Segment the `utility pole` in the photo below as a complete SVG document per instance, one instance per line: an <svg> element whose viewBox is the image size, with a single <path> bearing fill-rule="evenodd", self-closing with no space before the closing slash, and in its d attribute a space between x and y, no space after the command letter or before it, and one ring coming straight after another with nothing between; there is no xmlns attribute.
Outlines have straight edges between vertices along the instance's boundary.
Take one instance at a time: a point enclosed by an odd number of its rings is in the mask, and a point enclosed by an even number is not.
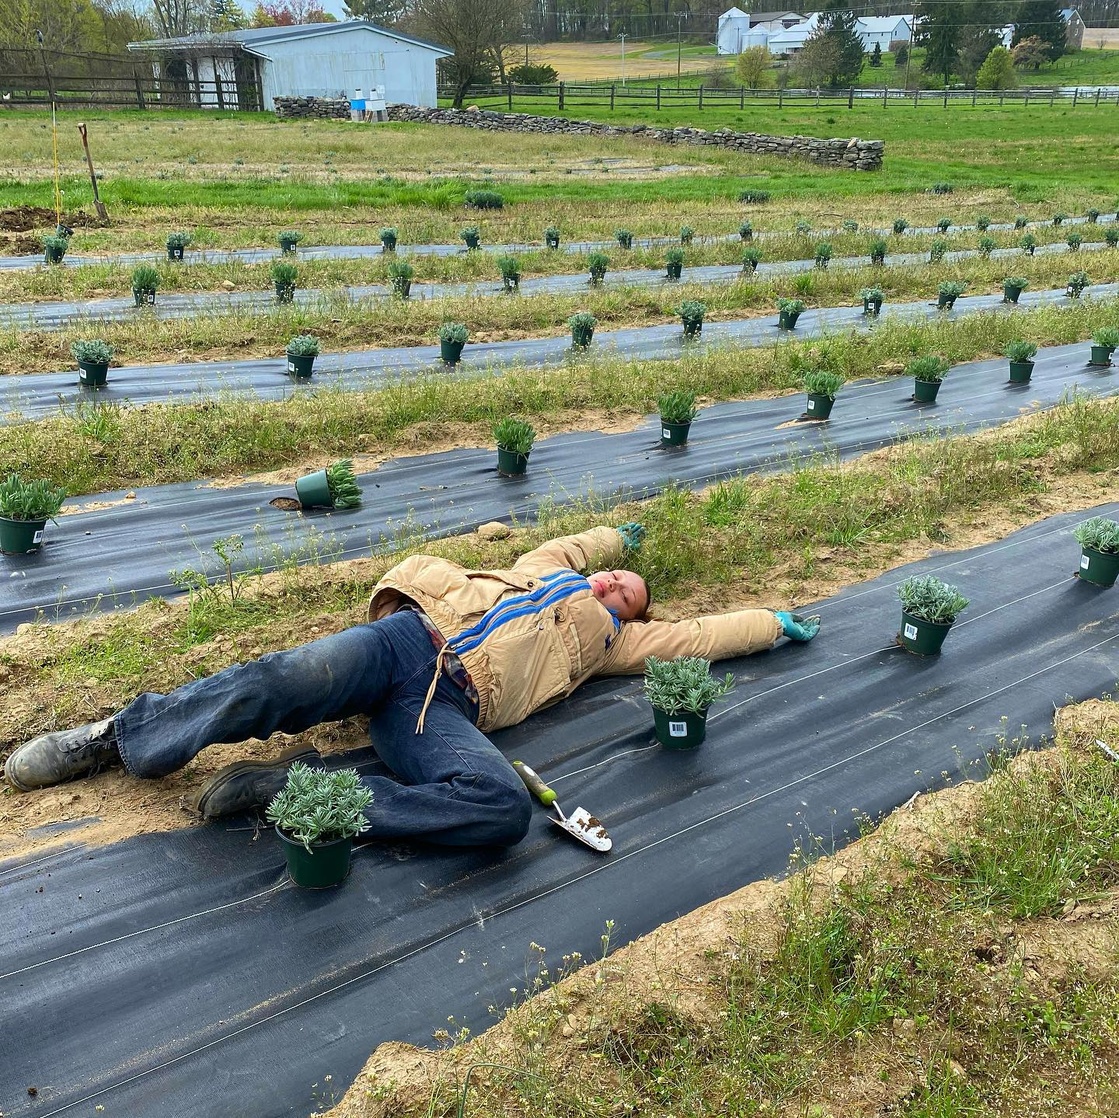
<svg viewBox="0 0 1119 1118"><path fill-rule="evenodd" d="M677 76L677 92L680 92L681 86L681 22L684 14L677 12L676 16L678 27Z"/></svg>
<svg viewBox="0 0 1119 1118"><path fill-rule="evenodd" d="M625 44L626 34L623 33L619 35L621 42L621 84L625 87Z"/></svg>

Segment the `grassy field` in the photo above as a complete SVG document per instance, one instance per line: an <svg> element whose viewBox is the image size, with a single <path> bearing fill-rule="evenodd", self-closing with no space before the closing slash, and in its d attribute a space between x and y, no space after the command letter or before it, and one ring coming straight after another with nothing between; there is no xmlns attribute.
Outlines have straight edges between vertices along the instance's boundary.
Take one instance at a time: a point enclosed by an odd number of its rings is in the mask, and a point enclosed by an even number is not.
<svg viewBox="0 0 1119 1118"><path fill-rule="evenodd" d="M1119 85L1119 53L1115 49L1114 29L1085 34L1083 49L1068 54L1036 71L1018 71L1018 85L1023 87ZM607 42L532 44L528 50L531 62L552 64L562 81L622 81L621 44L615 40ZM675 39L669 42L632 41L627 36L624 73L627 81L647 82L658 79L664 84L675 84L677 53ZM718 56L714 46L699 43L685 40L680 51L680 73L692 86L716 74L733 75L734 56ZM906 81L906 66L896 67L893 53L883 52L881 67L871 67L867 54L857 86L901 88ZM919 78L929 88L940 87L940 78L920 71L926 51L915 47L908 68L910 78ZM788 64L774 58L769 85L775 88L778 75ZM513 56L524 62L524 45L513 48ZM1107 41L1103 48L1098 45L1101 37Z"/></svg>
<svg viewBox="0 0 1119 1118"><path fill-rule="evenodd" d="M647 982L614 981L630 956L598 960L570 985L547 989L575 960L532 973L524 993L536 995L479 1045L455 1044L447 1065L424 1064L421 1080L398 1094L391 1070L361 1079L338 1116L455 1115L470 1061L512 1065L513 1075L474 1075L467 1112L482 1115L834 1118L876 1113L908 1118L1078 1118L1114 1112L1119 1093L1116 1005L1116 776L1083 727L1119 746L1112 702L1028 771L993 758L998 775L940 830L821 891L795 877L753 928L720 926L682 970L646 963ZM538 244L550 224L566 239L608 239L623 225L640 237L731 234L749 217L769 260L802 258L822 235L794 233L798 219L821 231L857 219L862 230L828 236L837 255L869 249L868 228L904 216L913 224L1115 210L1119 168L1114 109L897 110L860 106L851 112L808 108L665 116L679 124L886 138L886 169L867 175L620 137L530 137L423 126L280 122L266 116L187 113L62 114L59 135L65 209L92 211L75 124L86 121L112 223L77 225L71 252L160 251L168 231L191 231L195 247L275 246L277 232L294 227L312 244L376 243L380 226L396 225L402 245L455 241L463 224L480 224L485 243ZM331 565L329 550L189 594L65 626L31 625L0 641L0 758L24 739L249 657L360 621L370 583L405 553L441 553L472 567L501 566L546 537L604 521L644 520L650 536L636 561L666 617L781 600L815 600L922 554L986 542L1046 514L1112 500L1119 461L1119 403L1075 398L977 437L916 438L849 464L824 458L783 474L732 479L703 494L672 490L642 505L584 501L517 528L509 541L399 539L356 562ZM1119 301L1088 299L1071 306L898 325L749 349L725 347L659 362L580 354L556 371L517 369L458 382L433 373L369 393L318 391L276 404L244 399L159 407L88 403L43 420L0 426L0 476L29 467L81 494L300 467L345 454L374 461L451 446L490 445L493 420L515 413L546 433L628 424L652 411L666 387L693 390L703 402L799 392L805 369L824 368L851 377L898 375L913 356L936 353L955 363L996 353L1018 336L1044 344L1080 342L1119 317ZM590 308L603 326L671 321L682 297L705 300L711 319L772 314L775 296L794 293L815 306L855 302L859 288L879 279L893 302L928 298L942 278L963 278L971 292L996 290L1012 268L1038 288L1061 283L1075 264L1099 283L1119 278L1119 251L1066 256L823 272L768 281L578 291L576 295L353 304L336 296L339 284L383 281L385 261L299 262L301 286L326 290L321 306L97 327L126 363L277 356L292 333L313 332L327 352L432 342L440 321L463 321L474 340L564 334L571 311ZM150 781L139 812L133 782L118 772L96 776L97 839L183 826L179 797L226 760L270 751L259 741L206 752L176 781ZM44 113L0 114L0 211L53 204L52 130ZM129 269L105 261L84 269L0 273L0 302L124 293ZM0 790L0 828L28 850L54 842L43 823L88 819L92 799ZM0 328L0 372L68 368L70 342L89 328L49 331ZM266 289L266 265L159 266L165 290ZM493 256L466 254L446 260L413 258L419 279L498 279ZM585 257L523 251L526 275L585 270ZM307 735L327 751L357 745L362 728L343 723ZM464 191L486 182L505 196L502 211L467 211ZM686 264L736 261L741 243L693 245ZM611 268L661 265L664 249L610 250ZM52 223L49 213L29 230L0 231L0 251L28 248ZM1080 905L1101 912L1090 944L1060 919ZM737 201L746 187L771 191L764 206ZM953 243L975 247L975 229L949 232ZM1046 226L1038 239L1063 241L1068 229ZM950 180L950 197L928 192Z"/></svg>

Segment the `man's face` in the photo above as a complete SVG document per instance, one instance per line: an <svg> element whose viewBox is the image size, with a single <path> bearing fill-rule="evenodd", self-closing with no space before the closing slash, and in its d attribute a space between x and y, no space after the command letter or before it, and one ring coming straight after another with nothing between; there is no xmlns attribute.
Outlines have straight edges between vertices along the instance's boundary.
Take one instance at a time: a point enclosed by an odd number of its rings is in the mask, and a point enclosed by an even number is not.
<svg viewBox="0 0 1119 1118"><path fill-rule="evenodd" d="M643 578L634 572L625 570L595 572L588 576L592 591L600 603L615 614L621 621L631 621L643 616L648 606L647 590Z"/></svg>

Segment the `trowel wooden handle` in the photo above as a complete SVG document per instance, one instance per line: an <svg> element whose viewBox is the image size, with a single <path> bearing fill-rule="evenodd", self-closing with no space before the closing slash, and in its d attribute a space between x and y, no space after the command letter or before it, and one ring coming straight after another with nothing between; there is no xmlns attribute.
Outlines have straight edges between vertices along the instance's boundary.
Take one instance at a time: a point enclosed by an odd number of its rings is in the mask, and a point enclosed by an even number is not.
<svg viewBox="0 0 1119 1118"><path fill-rule="evenodd" d="M520 761L514 761L513 766L530 792L536 795L545 806L549 806L556 801L556 793L540 777L534 770Z"/></svg>

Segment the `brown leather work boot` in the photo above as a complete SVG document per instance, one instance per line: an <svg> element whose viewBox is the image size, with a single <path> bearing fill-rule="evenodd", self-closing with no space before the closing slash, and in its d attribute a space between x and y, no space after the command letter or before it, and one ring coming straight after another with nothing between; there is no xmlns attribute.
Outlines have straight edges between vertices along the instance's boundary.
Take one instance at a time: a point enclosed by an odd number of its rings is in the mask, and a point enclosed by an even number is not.
<svg viewBox="0 0 1119 1118"><path fill-rule="evenodd" d="M285 785L290 766L298 760L313 767L323 767L321 755L311 746L293 746L272 759L263 761L236 761L221 769L185 800L186 805L209 820L263 810Z"/></svg>

